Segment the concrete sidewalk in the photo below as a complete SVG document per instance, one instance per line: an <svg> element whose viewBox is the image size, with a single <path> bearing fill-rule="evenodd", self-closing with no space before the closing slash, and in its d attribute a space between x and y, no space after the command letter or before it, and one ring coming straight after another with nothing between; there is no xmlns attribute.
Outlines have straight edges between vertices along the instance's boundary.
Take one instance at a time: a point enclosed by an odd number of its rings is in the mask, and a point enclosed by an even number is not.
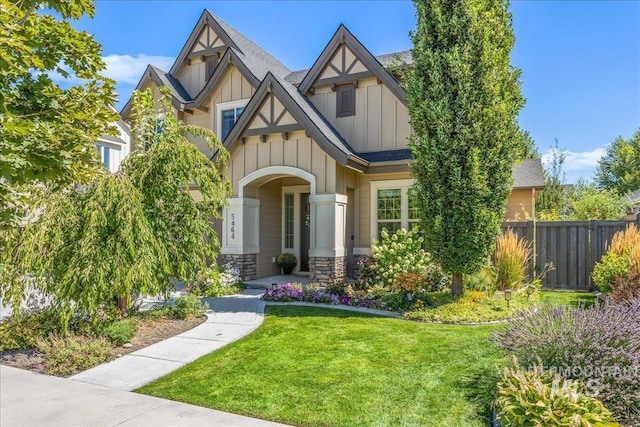
<svg viewBox="0 0 640 427"><path fill-rule="evenodd" d="M130 391L149 383L209 353L243 337L257 328L263 321L265 303L260 300L261 290L246 289L242 294L219 298L203 299L210 304L210 309L207 313L207 321L193 329L176 336L128 354L113 361L93 368L70 377L71 380L79 381L125 391Z"/></svg>
<svg viewBox="0 0 640 427"><path fill-rule="evenodd" d="M138 394L61 378L53 377L0 365L0 427L33 426L63 427L76 426L222 426L229 427L274 427L283 425L266 421Z"/></svg>

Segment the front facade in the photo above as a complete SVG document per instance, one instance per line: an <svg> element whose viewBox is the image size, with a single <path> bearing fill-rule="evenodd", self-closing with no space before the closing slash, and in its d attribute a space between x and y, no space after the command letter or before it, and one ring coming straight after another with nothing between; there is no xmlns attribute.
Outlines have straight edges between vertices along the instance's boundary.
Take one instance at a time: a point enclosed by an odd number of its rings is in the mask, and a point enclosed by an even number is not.
<svg viewBox="0 0 640 427"><path fill-rule="evenodd" d="M149 66L137 87L140 91L149 88L157 94L159 85L171 87L176 114L187 123L213 129L230 153L230 174L233 185L233 195L218 227L222 245L221 262L232 262L240 268L244 280L279 274L275 259L282 252L292 253L299 259L295 272L307 272L312 279L322 281L353 275L357 258L370 254L372 242L384 227L390 230L409 227L419 217L411 192L412 180L409 170L410 152L407 145L411 131L404 92L392 70L397 62L410 62L409 52L374 57L343 25L339 27L311 69L293 72L222 20L205 10L169 72ZM204 142L194 138L193 142L208 156L212 156ZM121 114L126 117L131 110L128 103Z"/></svg>

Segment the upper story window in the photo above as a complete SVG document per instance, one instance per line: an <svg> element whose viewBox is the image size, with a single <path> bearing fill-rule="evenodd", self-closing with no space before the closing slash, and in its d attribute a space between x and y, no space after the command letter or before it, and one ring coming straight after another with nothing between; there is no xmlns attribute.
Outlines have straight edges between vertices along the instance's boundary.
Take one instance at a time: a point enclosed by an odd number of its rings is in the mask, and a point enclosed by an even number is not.
<svg viewBox="0 0 640 427"><path fill-rule="evenodd" d="M336 117L346 117L355 115L355 97L356 89L353 84L348 84L346 85L342 85L336 86Z"/></svg>
<svg viewBox="0 0 640 427"><path fill-rule="evenodd" d="M222 142L225 139L236 122L244 110L244 109L249 100L241 100L218 104L217 106L218 116L217 124L218 136Z"/></svg>

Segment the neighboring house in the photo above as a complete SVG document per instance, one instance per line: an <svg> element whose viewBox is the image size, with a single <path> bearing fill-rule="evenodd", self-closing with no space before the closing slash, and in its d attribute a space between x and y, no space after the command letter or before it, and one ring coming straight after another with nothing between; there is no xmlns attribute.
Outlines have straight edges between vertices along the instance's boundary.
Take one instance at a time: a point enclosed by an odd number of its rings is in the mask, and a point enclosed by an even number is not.
<svg viewBox="0 0 640 427"><path fill-rule="evenodd" d="M129 126L124 121L120 120L114 123L115 126L118 130L118 136L106 135L99 137L96 145L100 153L102 162L106 169L113 173L117 172L121 163L129 154L131 150L131 138Z"/></svg>
<svg viewBox="0 0 640 427"><path fill-rule="evenodd" d="M536 212L536 201L539 194L539 190L543 189L545 185L542 165L540 159L527 159L513 167L513 188L507 203L507 211L505 217L508 220L520 220L522 221L535 218Z"/></svg>
<svg viewBox="0 0 640 427"><path fill-rule="evenodd" d="M276 59L219 18L205 10L168 73L149 65L136 88L140 90L150 88L159 96L158 86L169 86L177 116L186 122L211 129L219 136L230 153L230 174L233 185L233 194L218 226L221 239L221 262L233 262L240 270L244 280L280 273L274 258L283 251L295 254L299 261L296 271L308 271L311 279L327 281L331 276L339 278L352 274L356 258L370 254L372 242L383 227L392 230L409 227L418 219L418 211L410 190L413 182L408 166L411 157L407 144L411 132L405 92L391 69L399 62L411 63L410 51L375 57L341 24L310 70L292 72ZM516 201L534 214L533 199L540 182L530 183L524 178L522 186L515 189ZM204 141L192 139L204 154L212 155ZM126 119L132 107L129 102L121 113ZM526 193L526 201L521 198L520 191Z"/></svg>

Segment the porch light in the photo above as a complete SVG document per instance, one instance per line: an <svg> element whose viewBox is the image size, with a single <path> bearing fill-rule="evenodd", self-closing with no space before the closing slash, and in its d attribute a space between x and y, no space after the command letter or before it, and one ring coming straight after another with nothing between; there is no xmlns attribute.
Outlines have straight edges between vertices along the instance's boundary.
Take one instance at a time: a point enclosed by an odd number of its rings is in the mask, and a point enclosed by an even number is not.
<svg viewBox="0 0 640 427"><path fill-rule="evenodd" d="M505 301L506 299L508 308L510 308L510 302L512 295L512 291L508 289L507 288L504 292L505 296Z"/></svg>

